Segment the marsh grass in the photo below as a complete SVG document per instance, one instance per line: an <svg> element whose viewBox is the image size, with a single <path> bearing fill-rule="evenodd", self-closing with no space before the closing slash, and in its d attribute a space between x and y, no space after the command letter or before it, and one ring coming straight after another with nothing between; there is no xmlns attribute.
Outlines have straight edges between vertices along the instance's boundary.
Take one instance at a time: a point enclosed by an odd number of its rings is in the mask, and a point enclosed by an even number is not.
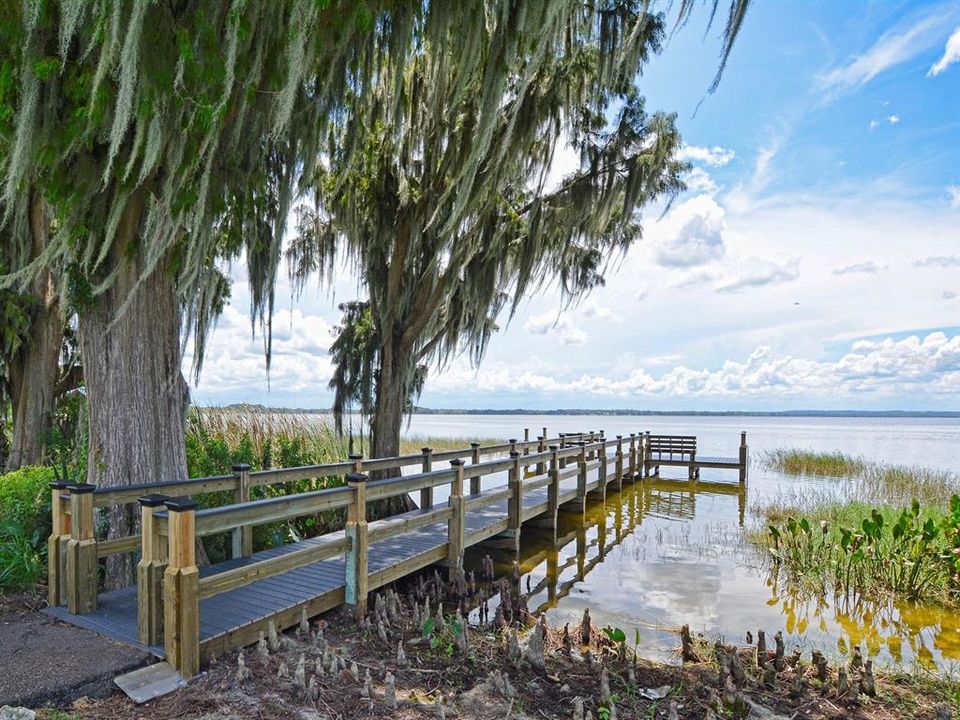
<svg viewBox="0 0 960 720"><path fill-rule="evenodd" d="M401 439L401 454L415 454L421 452L422 447L429 447L436 452L443 452L457 450L469 450L472 442L477 442L483 445L495 445L505 443L505 439L458 437L428 437L413 435Z"/></svg>

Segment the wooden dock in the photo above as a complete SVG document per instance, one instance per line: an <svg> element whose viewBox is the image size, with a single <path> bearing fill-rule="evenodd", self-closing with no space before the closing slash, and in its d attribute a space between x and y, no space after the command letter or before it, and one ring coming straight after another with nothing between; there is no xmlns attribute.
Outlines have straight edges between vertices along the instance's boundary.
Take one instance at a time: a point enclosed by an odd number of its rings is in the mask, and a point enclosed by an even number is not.
<svg viewBox="0 0 960 720"><path fill-rule="evenodd" d="M363 616L368 593L430 565L443 563L452 577L462 572L465 549L494 538L518 555L521 526L532 519L556 538L560 510L584 514L588 495L604 498L609 486L618 489L648 470L647 435L637 434L608 440L596 432L547 438L545 434L533 440L440 453L425 448L422 454L369 460L354 456L342 463L256 472L238 465L232 475L117 489L102 489L87 485L52 485L53 531L50 540L50 615L139 647L165 658L186 679L197 673L203 659L256 641L271 621L279 631L344 603ZM252 526L346 508L346 529L295 543L252 553ZM141 506L143 533L133 538L95 539L94 508L134 502ZM96 584L98 560L110 554L140 550L137 586L99 593ZM307 493L250 501L251 486L340 475L347 484ZM234 559L197 569L194 555L197 536L233 532ZM420 509L393 517L367 522L367 503L419 491ZM236 503L201 510L189 495L232 489ZM371 482L365 472L408 468L419 465L417 473ZM446 503L433 505L433 489L449 485L450 495Z"/></svg>

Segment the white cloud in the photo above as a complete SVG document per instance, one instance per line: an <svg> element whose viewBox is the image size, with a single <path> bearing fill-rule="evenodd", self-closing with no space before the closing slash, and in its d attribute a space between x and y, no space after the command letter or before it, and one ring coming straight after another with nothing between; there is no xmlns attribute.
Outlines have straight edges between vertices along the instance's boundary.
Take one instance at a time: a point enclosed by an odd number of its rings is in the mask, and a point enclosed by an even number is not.
<svg viewBox="0 0 960 720"><path fill-rule="evenodd" d="M830 96L863 86L888 69L907 61L936 44L941 36L937 31L948 16L938 13L924 18L907 27L902 27L885 33L864 53L854 58L847 64L833 69L820 75L818 81L820 88Z"/></svg>
<svg viewBox="0 0 960 720"><path fill-rule="evenodd" d="M960 186L954 185L949 185L947 188L947 192L950 197L950 203L951 207L960 207Z"/></svg>
<svg viewBox="0 0 960 720"><path fill-rule="evenodd" d="M525 322L524 327L527 332L538 335L549 335L557 337L562 345L579 345L585 343L588 338L585 332L579 329L566 313L547 312L540 315L532 316Z"/></svg>
<svg viewBox="0 0 960 720"><path fill-rule="evenodd" d="M719 189L717 185L706 171L698 167L694 167L684 178L688 191L699 194L715 195Z"/></svg>
<svg viewBox="0 0 960 720"><path fill-rule="evenodd" d="M609 307L601 304L594 298L590 296L582 306L582 313L588 318L611 323L619 323L621 318Z"/></svg>
<svg viewBox="0 0 960 720"><path fill-rule="evenodd" d="M875 120L871 120L869 124L869 129L872 130L879 126L879 121Z"/></svg>
<svg viewBox="0 0 960 720"><path fill-rule="evenodd" d="M714 167L726 165L734 159L735 155L734 150L717 146L707 147L684 145L677 154L678 159L696 162L701 162Z"/></svg>
<svg viewBox="0 0 960 720"><path fill-rule="evenodd" d="M954 291L946 290L941 293L940 298L946 300L951 300L957 297L957 293Z"/></svg>
<svg viewBox="0 0 960 720"><path fill-rule="evenodd" d="M649 297L649 288L645 287L640 287L635 294L635 299L638 301L642 301Z"/></svg>
<svg viewBox="0 0 960 720"><path fill-rule="evenodd" d="M794 258L781 263L768 259L752 256L739 261L734 272L724 279L716 289L720 292L728 293L758 287L792 281L799 277L799 260Z"/></svg>
<svg viewBox="0 0 960 720"><path fill-rule="evenodd" d="M949 66L960 61L960 26L953 31L946 43L943 55L930 69L927 74L928 77L933 77L938 75L945 71Z"/></svg>
<svg viewBox="0 0 960 720"><path fill-rule="evenodd" d="M869 261L867 262L859 263L836 268L832 272L833 275L837 275L856 274L860 273L865 274L874 274L883 269L873 261Z"/></svg>
<svg viewBox="0 0 960 720"><path fill-rule="evenodd" d="M936 267L943 268L960 267L960 255L954 255L952 256L931 256L913 261L912 265L915 267Z"/></svg>
<svg viewBox="0 0 960 720"><path fill-rule="evenodd" d="M765 346L757 347L743 362L728 360L715 370L693 369L678 365L656 377L639 367L616 379L605 375L556 376L533 370L520 369L504 364L488 367L476 373L462 365L436 378L431 384L432 391L462 395L466 386L481 394L509 391L626 398L641 396L657 396L675 398L770 398L831 399L854 397L859 401L869 395L879 398L894 397L901 393L939 393L960 391L960 334L949 338L943 332L934 332L923 338L912 336L898 341L891 338L856 341L846 355L835 361L819 361L777 353ZM647 365L670 358L648 358Z"/></svg>
<svg viewBox="0 0 960 720"><path fill-rule="evenodd" d="M898 124L900 121L899 115L893 114L887 118L888 122L892 125L894 124Z"/></svg>
<svg viewBox="0 0 960 720"><path fill-rule="evenodd" d="M725 211L715 200L706 195L701 195L685 201L676 207L664 221L662 234L655 250L656 261L662 266L680 268L701 265L723 256L725 252L724 232L725 228L724 217Z"/></svg>

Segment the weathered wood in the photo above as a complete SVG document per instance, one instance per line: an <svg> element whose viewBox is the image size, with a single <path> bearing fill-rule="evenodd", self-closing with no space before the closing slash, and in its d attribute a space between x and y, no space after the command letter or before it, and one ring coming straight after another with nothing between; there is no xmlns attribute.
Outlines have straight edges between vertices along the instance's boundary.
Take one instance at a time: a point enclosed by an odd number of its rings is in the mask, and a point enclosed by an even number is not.
<svg viewBox="0 0 960 720"><path fill-rule="evenodd" d="M451 484L448 502L451 511L451 515L448 521L448 544L447 563L451 579L457 577L463 570L463 564L465 545L466 512L463 494L464 477L463 472L463 461L459 459L450 461L456 473L455 479Z"/></svg>
<svg viewBox="0 0 960 720"><path fill-rule="evenodd" d="M433 505L433 486L425 487L420 490L420 509L430 509ZM432 469L432 448L428 447L421 448L422 456L422 473L430 473Z"/></svg>
<svg viewBox="0 0 960 720"><path fill-rule="evenodd" d="M231 530L237 526L263 524L348 506L352 499L352 494L347 487L335 487L307 493L253 501L239 505L231 505L206 509L197 512L196 522L198 535L203 536Z"/></svg>
<svg viewBox="0 0 960 720"><path fill-rule="evenodd" d="M481 492L481 481L480 477L471 475L470 480L470 496L477 495ZM474 466L480 463L480 444L474 441L471 445L471 462Z"/></svg>
<svg viewBox="0 0 960 720"><path fill-rule="evenodd" d="M49 484L51 495L51 532L48 538L48 605L55 607L62 604L65 598L66 586L65 563L61 564L61 550L70 539L71 516L65 509L61 499L70 483L63 481L56 481Z"/></svg>
<svg viewBox="0 0 960 720"><path fill-rule="evenodd" d="M746 432L741 432L741 438L739 452L739 482L744 484L747 480L748 450L746 436Z"/></svg>
<svg viewBox="0 0 960 720"><path fill-rule="evenodd" d="M629 460L628 468L629 468L628 474L631 481L635 479L637 471L637 452L636 433L630 433Z"/></svg>
<svg viewBox="0 0 960 720"><path fill-rule="evenodd" d="M368 570L368 529L366 517L366 488L368 477L360 473L349 473L346 478L348 486L353 494L353 500L348 506L348 512L345 533L350 542L350 547L347 554L345 568L345 604L352 608L357 620L362 619L366 614L369 583Z"/></svg>
<svg viewBox="0 0 960 720"><path fill-rule="evenodd" d="M303 480L340 476L350 471L353 467L353 463L349 461L317 465L256 471L250 473L250 480L251 486L257 486L270 485Z"/></svg>
<svg viewBox="0 0 960 720"><path fill-rule="evenodd" d="M617 442L616 446L615 465L616 482L618 491L622 490L624 465L623 440L622 435L617 435L616 438Z"/></svg>
<svg viewBox="0 0 960 720"><path fill-rule="evenodd" d="M452 481L454 474L452 470L446 469L408 475L370 482L369 481L366 494L368 502L396 496L446 484Z"/></svg>
<svg viewBox="0 0 960 720"><path fill-rule="evenodd" d="M511 539L515 551L519 551L519 540L522 522L523 500L523 487L519 456L517 450L511 450L510 455L512 465L508 471L508 486L510 490L510 495L508 502L507 524L508 528L506 535Z"/></svg>
<svg viewBox="0 0 960 720"><path fill-rule="evenodd" d="M556 541L556 535L558 520L560 489L560 481L559 460L557 451L558 447L554 445L549 448L552 453L552 457L549 464L549 468L550 484L548 485L547 514L547 521L554 534L554 541Z"/></svg>
<svg viewBox="0 0 960 720"><path fill-rule="evenodd" d="M450 509L447 505L424 510L418 509L369 523L367 533L368 543L373 543L388 538L404 534L439 521L447 520L450 515Z"/></svg>
<svg viewBox="0 0 960 720"><path fill-rule="evenodd" d="M232 558L249 557L253 551L253 527L249 525L244 525L234 529L232 536ZM245 503L250 501L250 494L251 480L249 464L236 464L232 468L238 479L237 489L235 493L235 503Z"/></svg>
<svg viewBox="0 0 960 720"><path fill-rule="evenodd" d="M67 546L66 580L67 588L67 607L71 614L82 614L92 612L97 606L98 571L97 558L97 543L94 532L93 497L95 485L83 483L69 486L71 509L71 534Z"/></svg>
<svg viewBox="0 0 960 720"><path fill-rule="evenodd" d="M141 538L141 558L137 568L137 584L138 636L141 643L148 646L159 644L163 638L163 579L167 564L168 547L165 538L158 532L156 515L163 507L168 495L150 494L140 498L142 531Z"/></svg>
<svg viewBox="0 0 960 720"><path fill-rule="evenodd" d="M270 577L285 573L295 568L304 566L343 554L350 547L350 542L345 535L330 537L322 542L310 545L298 550L273 557L203 578L199 581L199 598L204 599Z"/></svg>
<svg viewBox="0 0 960 720"><path fill-rule="evenodd" d="M580 451L578 455L577 464L578 471L577 476L577 493L576 498L578 509L581 513L585 510L587 497L587 473L588 471L584 446L585 442L579 442Z"/></svg>
<svg viewBox="0 0 960 720"><path fill-rule="evenodd" d="M187 497L165 501L169 519L168 544L168 564L163 577L164 612L163 629L165 658L187 681L199 672L200 657L199 636L199 572L196 565L195 552L196 541L195 524L196 501Z"/></svg>

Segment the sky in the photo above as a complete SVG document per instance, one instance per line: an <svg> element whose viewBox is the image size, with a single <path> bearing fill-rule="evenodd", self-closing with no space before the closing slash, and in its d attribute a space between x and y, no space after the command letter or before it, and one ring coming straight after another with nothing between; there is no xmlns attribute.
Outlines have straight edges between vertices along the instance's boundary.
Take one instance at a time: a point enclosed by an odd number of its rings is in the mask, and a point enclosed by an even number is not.
<svg viewBox="0 0 960 720"><path fill-rule="evenodd" d="M793 409L960 410L960 2L795 2L767 0L753 3L716 93L705 94L718 64L720 22L707 32L705 8L673 36L637 81L650 110L674 111L685 143L681 155L694 166L686 177L688 188L665 213L654 207L643 213L644 236L608 271L606 284L572 308L563 309L555 288L530 298L493 338L482 364L474 368L465 356L430 371L419 405L438 408L607 408L764 411ZM203 373L192 389L194 403L205 405L251 402L280 407L325 408L331 404L329 348L339 303L361 296L356 279L345 268L330 287L315 284L295 300L283 281L278 289L271 372L266 376L262 337L251 333L248 290L242 267L234 266L232 298L209 342ZM558 179L575 166L575 157L561 146L550 174ZM193 358L188 346L185 371Z"/></svg>

